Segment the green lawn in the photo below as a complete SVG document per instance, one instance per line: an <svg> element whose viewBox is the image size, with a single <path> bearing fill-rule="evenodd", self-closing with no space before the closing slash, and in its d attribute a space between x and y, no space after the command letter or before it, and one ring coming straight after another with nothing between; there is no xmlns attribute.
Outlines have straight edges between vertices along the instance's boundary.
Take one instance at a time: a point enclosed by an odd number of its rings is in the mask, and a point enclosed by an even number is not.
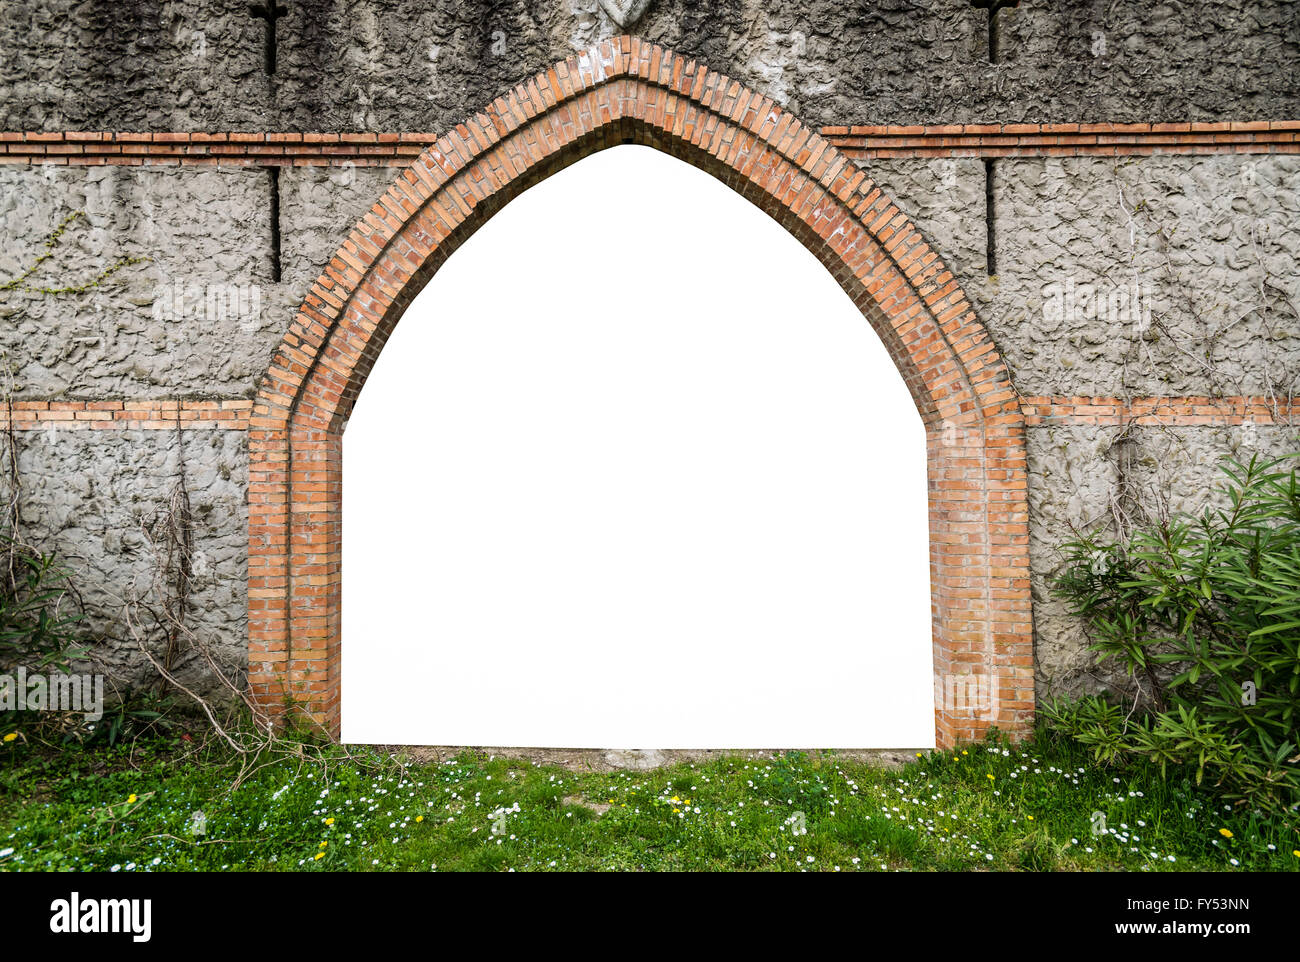
<svg viewBox="0 0 1300 962"><path fill-rule="evenodd" d="M1300 843L1292 816L1270 818L1217 802L1179 773L1163 781L1155 769L1102 770L1074 745L1043 740L1015 747L992 742L922 757L901 769L884 769L839 758L833 753L728 759L643 772L582 773L468 751L448 763L415 765L370 751L325 748L267 758L233 790L238 766L212 751L184 753L178 742L54 754L19 738L0 744L0 870L208 870L791 870L840 871L945 870L1300 870ZM1096 811L1106 817L1104 835L1093 832Z"/></svg>

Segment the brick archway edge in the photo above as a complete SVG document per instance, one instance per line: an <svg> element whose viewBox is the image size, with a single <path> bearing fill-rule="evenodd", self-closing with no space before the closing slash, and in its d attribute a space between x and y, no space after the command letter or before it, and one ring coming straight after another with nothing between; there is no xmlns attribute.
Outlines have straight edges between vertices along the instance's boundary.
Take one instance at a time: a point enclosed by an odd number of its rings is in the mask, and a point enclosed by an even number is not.
<svg viewBox="0 0 1300 962"><path fill-rule="evenodd" d="M515 87L422 152L360 221L309 291L264 377L249 420L249 685L254 698L271 709L294 706L337 735L340 709L341 465L343 427L367 374L404 309L452 251L494 212L523 190L593 151L629 141L655 146L713 174L774 217L816 254L878 332L912 392L927 432L936 740L941 747L978 737L991 726L1023 734L1033 719L1033 683L1024 420L1008 371L955 278L909 220L869 178L813 129L736 81L634 37L619 37L569 58ZM727 277L719 283L753 284L758 278Z"/></svg>

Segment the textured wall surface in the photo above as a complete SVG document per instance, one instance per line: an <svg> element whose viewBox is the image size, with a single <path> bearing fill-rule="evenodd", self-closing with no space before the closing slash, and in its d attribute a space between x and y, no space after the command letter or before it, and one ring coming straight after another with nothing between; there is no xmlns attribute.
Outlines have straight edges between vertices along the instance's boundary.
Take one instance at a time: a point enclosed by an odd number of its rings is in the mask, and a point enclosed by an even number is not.
<svg viewBox="0 0 1300 962"><path fill-rule="evenodd" d="M997 277L987 275L984 161L977 159L876 160L863 164L894 196L953 266L1012 368L1019 389L1027 395L1290 394L1300 369L1300 156L1227 155L1194 157L1001 159L993 171ZM84 210L31 281L49 286L84 282L126 255L149 259L121 271L99 289L57 298L33 292L9 292L0 303L0 345L21 362L20 397L174 396L177 392L250 397L297 304L347 231L397 174L387 167L286 168L279 178L282 281L271 281L270 177L261 168L65 168L50 166L0 168L0 227L10 241L0 255L0 275L12 276L36 260L49 233L72 211ZM1127 294L1138 283L1138 310L1126 303L1089 310L1080 293L1073 312L1060 309L1066 287ZM204 292L228 287L258 310L213 316Z"/></svg>
<svg viewBox="0 0 1300 962"><path fill-rule="evenodd" d="M999 279L989 308L997 339L1018 376L1018 387L1029 394L1253 394L1294 392L1300 368L1297 316L1300 300L1300 157L1221 156L1198 158L1072 158L999 162L995 175ZM1140 285L1142 311L1098 307L1061 318L1051 307L1050 285L1093 285L1100 296Z"/></svg>
<svg viewBox="0 0 1300 962"><path fill-rule="evenodd" d="M147 529L171 495L178 479L181 459L175 432L162 430L100 431L53 429L18 432L21 530L27 540L59 558L84 598L89 623L112 640L93 653L115 676L131 681L149 677L148 665L126 620L126 608L137 600L157 609L161 600L154 577L157 559ZM185 482L193 516L194 574L186 622L222 663L240 667L246 662L247 504L248 451L244 431L206 430L184 433ZM213 685L205 666L189 648L174 665L180 676L204 689ZM158 635L146 632L156 654Z"/></svg>
<svg viewBox="0 0 1300 962"><path fill-rule="evenodd" d="M708 5L656 0L632 27L639 36L697 58L773 98L813 123L918 123L1075 120L1082 116L1113 121L1250 119L1300 115L1300 16L1289 0L1110 3L1102 0L1027 0L998 14L998 64L990 64L987 13L964 0L864 0L852 3L728 0ZM0 127L5 129L242 130L443 130L537 70L620 30L595 0L468 2L405 0L295 0L277 23L277 73L267 76L264 53L265 21L251 17L246 0L192 0L160 4L134 0L51 0L43 3L9 3L0 8Z"/></svg>
<svg viewBox="0 0 1300 962"><path fill-rule="evenodd" d="M35 292L11 292L0 307L8 321L0 335L6 349L22 358L19 394L83 396L173 394L179 389L239 393L258 375L257 367L277 335L260 331L263 318L215 320L201 315L199 290L211 285L260 284L265 300L273 302L277 292L269 288L267 173L257 170L146 170L127 168L76 169L49 167L0 169L0 202L7 245L0 259L0 273L10 277L35 262L47 237L70 212L85 211L84 217L70 225L51 257L31 278L31 286L56 287L84 284L124 256L149 259L124 269L106 285L80 295L54 297ZM189 307L175 311L168 291L190 285Z"/></svg>
<svg viewBox="0 0 1300 962"><path fill-rule="evenodd" d="M993 172L996 276L987 275L985 168L981 159L870 161L863 165L888 188L954 268L1011 367L1019 390L1028 395L1292 394L1300 384L1300 156L1223 156L997 159ZM1071 285L1076 293L1074 310L1064 310L1064 294ZM1087 286L1095 290L1091 311L1081 294ZM1136 282L1139 292L1137 310L1129 293ZM1111 293L1126 296L1112 308Z"/></svg>
<svg viewBox="0 0 1300 962"><path fill-rule="evenodd" d="M1001 160L994 175L998 276L986 274L984 163L978 159L877 160L866 165L954 265L1024 394L1289 393L1297 375L1300 162L1295 157ZM148 257L95 290L71 297L12 292L1 303L3 347L17 365L17 398L249 396L304 292L352 224L396 174L387 168L287 168L280 176L283 280L269 281L268 173L263 169L17 168L0 170L4 231L13 241L0 259L0 273L11 276L38 256L44 238L70 210L86 210L34 279L63 284L91 277L123 256ZM90 553L79 561L101 612L112 607L107 596L147 572L137 531L122 533L123 506L165 497L167 477L153 462L170 452L172 439L154 432L86 437L65 432L66 461L42 453L44 434L25 435L24 474L39 480L23 502L37 532L56 550ZM1050 596L1047 581L1071 528L1099 518L1113 487L1114 466L1103 452L1115 430L1074 426L1031 430L1035 612L1042 690L1077 689L1088 661L1078 624ZM1153 324L1104 315L1052 316L1043 290L1051 285L1125 283L1134 274L1150 288ZM221 517L218 556L235 579L222 582L230 606L210 627L229 653L242 658L244 514L227 510ZM256 287L260 310L253 316L206 317L201 292L212 286ZM1231 449L1232 429L1186 429L1176 457L1202 464ZM198 435L188 462L203 473L232 460L230 450L208 450L208 436ZM1171 471L1162 485L1178 501L1202 491L1202 477ZM1139 464L1149 446L1170 441L1160 432L1138 431ZM86 485L104 487L106 500L80 496ZM99 529L112 532L105 542L80 536ZM1153 450L1151 463L1180 464Z"/></svg>
<svg viewBox="0 0 1300 962"><path fill-rule="evenodd" d="M1300 378L1300 156L1275 154L1168 155L1100 157L925 157L861 161L953 267L1024 396L1257 395L1287 400ZM85 167L0 165L0 281L17 277L48 254L23 284L0 292L0 340L18 401L251 397L306 291L348 232L397 174L396 169L341 164L330 167L187 166ZM998 63L989 64L987 14L963 0L886 0L850 4L732 1L702 7L658 0L632 30L701 61L776 99L809 124L1250 120L1300 117L1300 2L1023 2L997 15ZM0 128L38 130L443 131L549 63L620 31L595 0L500 3L300 0L278 21L275 75L267 74L265 26L242 0L167 3L53 0L0 7ZM1290 427L1142 426L1116 447L1120 428L1068 422L1029 428L1032 575L1039 693L1085 690L1109 679L1091 666L1080 627L1049 591L1064 540L1104 516L1120 475L1183 509L1211 500L1222 456L1298 449L1300 438ZM99 628L120 638L122 598L146 588L151 564L140 522L167 499L180 465L173 431L19 431L23 521L30 538L70 559ZM247 438L240 430L186 431L186 469L205 565L192 598L193 623L235 664L247 657ZM139 658L123 645L109 659L127 673L140 671ZM43 247L61 221L81 211L52 248ZM44 293L42 289L88 286L84 292Z"/></svg>
<svg viewBox="0 0 1300 962"><path fill-rule="evenodd" d="M183 395L250 396L305 292L356 220L372 205L397 172L386 168L287 168L279 174L282 281L272 281L271 175L262 168L69 168L52 166L0 168L0 228L8 242L0 256L0 276L13 277L36 261L48 236L69 213L84 211L29 281L32 288L82 285L125 256L148 259L122 269L106 283L82 294L54 296L23 290L7 292L0 302L0 346L19 362L18 395L45 398L154 397Z"/></svg>
<svg viewBox="0 0 1300 962"><path fill-rule="evenodd" d="M1107 523L1112 501L1121 495L1121 482L1147 506L1164 505L1172 512L1199 514L1206 509L1225 506L1223 458L1248 462L1253 455L1266 460L1300 452L1300 427L1258 426L1251 429L1212 427L1138 427L1126 432L1116 427L1061 425L1029 429L1030 487L1030 545L1034 607L1037 685L1040 696L1095 691L1110 684L1124 689L1126 678L1111 665L1096 666L1083 627L1052 591L1052 579L1064 569L1061 546L1097 523Z"/></svg>

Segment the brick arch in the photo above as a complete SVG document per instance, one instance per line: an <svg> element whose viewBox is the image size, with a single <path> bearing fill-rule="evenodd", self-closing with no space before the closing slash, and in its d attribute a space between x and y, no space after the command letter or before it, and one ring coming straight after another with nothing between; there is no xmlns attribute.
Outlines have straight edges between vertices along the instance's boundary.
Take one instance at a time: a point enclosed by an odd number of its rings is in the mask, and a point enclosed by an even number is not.
<svg viewBox="0 0 1300 962"><path fill-rule="evenodd" d="M909 220L869 178L814 131L764 97L701 65L634 38L621 36L559 63L514 88L424 151L355 227L306 296L263 380L250 421L249 685L254 697L271 708L291 703L337 734L340 708L341 442L346 419L371 367L404 309L452 251L494 212L527 187L596 150L628 142L648 143L711 173L773 216L820 258L880 335L908 385L927 430L937 744L944 746L978 736L991 725L1021 733L1033 718L1033 673L1023 416L1007 369L953 275Z"/></svg>

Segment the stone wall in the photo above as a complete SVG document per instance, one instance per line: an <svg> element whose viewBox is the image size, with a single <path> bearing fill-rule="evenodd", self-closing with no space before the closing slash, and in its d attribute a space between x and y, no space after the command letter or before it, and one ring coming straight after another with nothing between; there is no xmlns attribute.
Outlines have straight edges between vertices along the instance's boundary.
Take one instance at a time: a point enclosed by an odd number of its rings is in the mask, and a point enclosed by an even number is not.
<svg viewBox="0 0 1300 962"><path fill-rule="evenodd" d="M1198 515L1207 509L1226 507L1224 458L1248 463L1253 455L1266 460L1300 453L1300 427L1262 426L1243 432L1240 428L1145 426L1126 431L1117 427L1059 425L1035 427L1029 431L1031 538L1030 542L1036 642L1036 671L1039 696L1076 694L1112 686L1125 690L1126 680L1116 664L1096 665L1080 622L1052 592L1052 578L1062 570L1061 545L1097 524L1110 524L1111 501L1120 495L1121 475L1126 491L1132 490L1144 505Z"/></svg>
<svg viewBox="0 0 1300 962"><path fill-rule="evenodd" d="M858 160L910 216L958 277L1024 397L1066 409L1080 399L1257 397L1288 411L1300 364L1300 154L1275 152L1193 155L1172 149L1097 157L975 155ZM350 230L397 174L396 168L352 165L73 166L0 164L0 279L16 277L41 257L48 237L69 214L81 211L24 286L0 293L0 344L13 371L13 398L35 404L77 401L252 398L303 297ZM814 124L1010 121L1244 121L1300 118L1300 21L1295 3L1047 3L1029 0L998 14L998 64L989 64L987 15L962 0L854 4L652 3L634 31L725 72ZM535 3L296 2L278 23L276 73L267 74L263 24L241 3L58 2L8 4L0 15L0 127L12 130L444 131L550 63L618 30L596 0ZM18 431L23 520L29 536L74 565L98 629L122 638L120 600L145 588L150 570L140 522L168 496L180 466L173 430ZM1067 414L1029 421L1030 535L1038 693L1076 692L1108 680L1092 669L1079 626L1051 596L1050 583L1071 530L1103 518L1116 486L1118 426ZM184 462L206 565L193 597L193 623L236 665L247 659L248 441L241 428L186 429ZM1130 433L1123 454L1130 478L1182 508L1212 500L1218 459L1250 449L1284 454L1300 442L1286 424L1256 428L1207 419L1206 423L1146 424ZM126 675L142 672L138 657L123 643L106 655ZM126 258L137 259L79 293L40 293L92 282Z"/></svg>
<svg viewBox="0 0 1300 962"><path fill-rule="evenodd" d="M654 0L629 31L708 64L786 106L810 124L1090 120L1118 121L1247 120L1300 116L1300 18L1287 0L1108 3L1101 0L1026 0L997 14L998 63L990 64L987 13L964 0L879 0L851 3L732 0L708 5ZM445 130L536 70L622 31L596 0L468 2L405 0L295 0L277 21L276 73L266 74L264 20L252 18L246 0L181 0L163 5L137 0L53 0L7 4L0 15L0 128L16 130Z"/></svg>
<svg viewBox="0 0 1300 962"><path fill-rule="evenodd" d="M141 636L155 645L160 636L147 608L161 609L162 593L157 577L161 562L150 536L181 477L181 461L193 518L193 577L186 622L220 662L236 669L246 664L248 534L247 511L248 454L246 432L230 430L184 431L182 460L177 433L165 430L106 431L62 428L52 423L43 430L17 432L20 478L19 513L23 538L56 556L83 600L89 625L108 642L93 649L93 662L127 685L151 678L150 666L138 649ZM185 645L174 667L178 675L201 692L218 687L196 649ZM127 612L137 619L134 631Z"/></svg>

